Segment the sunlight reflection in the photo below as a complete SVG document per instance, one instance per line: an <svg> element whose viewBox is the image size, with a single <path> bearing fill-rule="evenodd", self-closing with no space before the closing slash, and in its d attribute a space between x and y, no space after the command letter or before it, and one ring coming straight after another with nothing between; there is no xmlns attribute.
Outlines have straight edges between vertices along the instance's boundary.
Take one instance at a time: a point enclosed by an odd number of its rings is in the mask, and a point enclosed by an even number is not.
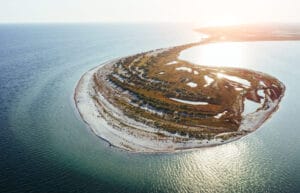
<svg viewBox="0 0 300 193"><path fill-rule="evenodd" d="M196 151L188 155L187 159L188 163L186 164L190 167L186 167L187 171L182 171L182 177L190 176L190 173L194 173L195 180L198 175L201 174L202 178L213 188L215 185L224 183L224 182L229 180L233 182L237 180L243 174L239 171L241 163L242 165L245 160L242 159L246 156L241 156L247 154L248 150L247 145L241 141L238 145L234 143L224 145L212 148L202 149L200 151ZM225 173L228 177L228 173L232 173L231 179L224 179Z"/></svg>
<svg viewBox="0 0 300 193"><path fill-rule="evenodd" d="M213 66L224 67L246 67L245 64L247 60L247 48L246 46L240 43L224 42L226 43L212 43L210 44L193 47L189 49L182 51L179 58L185 60L195 63L199 65Z"/></svg>

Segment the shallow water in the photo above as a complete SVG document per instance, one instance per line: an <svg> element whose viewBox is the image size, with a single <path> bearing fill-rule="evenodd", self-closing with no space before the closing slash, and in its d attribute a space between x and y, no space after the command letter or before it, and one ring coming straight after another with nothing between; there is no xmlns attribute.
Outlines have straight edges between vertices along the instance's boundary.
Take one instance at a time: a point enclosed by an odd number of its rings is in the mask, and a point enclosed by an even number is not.
<svg viewBox="0 0 300 193"><path fill-rule="evenodd" d="M278 112L256 132L240 140L220 146L173 154L133 154L109 147L107 143L96 137L84 124L75 110L72 98L74 88L81 75L91 68L107 60L148 50L191 42L199 39L199 35L186 26L155 24L140 25L126 24L54 25L0 25L0 127L0 192L60 192L64 191L75 192L300 192L300 137L298 113L300 109L298 101L299 92L298 85L300 72L297 67L300 60L300 42L276 42L236 43L232 53L225 54L226 59L221 59L224 51L228 52L229 48L218 48L220 52L206 46L196 47L201 51L184 51L182 57L201 64L232 65L263 71L275 76L287 86L287 90ZM213 55L209 50L215 50Z"/></svg>

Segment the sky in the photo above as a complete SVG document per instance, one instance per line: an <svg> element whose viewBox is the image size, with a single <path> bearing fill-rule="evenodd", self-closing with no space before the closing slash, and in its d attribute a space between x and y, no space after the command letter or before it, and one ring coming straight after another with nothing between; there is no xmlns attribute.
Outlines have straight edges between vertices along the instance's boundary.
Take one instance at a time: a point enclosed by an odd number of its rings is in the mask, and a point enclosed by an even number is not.
<svg viewBox="0 0 300 193"><path fill-rule="evenodd" d="M0 23L51 22L186 22L204 25L224 25L244 23L270 22L291 23L300 23L300 0L0 0Z"/></svg>

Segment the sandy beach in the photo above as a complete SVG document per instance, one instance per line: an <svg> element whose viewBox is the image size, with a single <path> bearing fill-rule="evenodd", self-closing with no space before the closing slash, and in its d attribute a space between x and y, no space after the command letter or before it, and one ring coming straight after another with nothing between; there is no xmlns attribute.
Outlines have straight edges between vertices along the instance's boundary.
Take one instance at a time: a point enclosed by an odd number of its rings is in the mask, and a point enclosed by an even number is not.
<svg viewBox="0 0 300 193"><path fill-rule="evenodd" d="M95 83L93 79L94 74L99 73L104 76L110 72L115 64L123 58L118 59L107 62L96 67L87 72L82 76L75 89L74 98L77 108L83 120L96 135L109 143L113 146L132 152L144 152L148 153L163 152L173 152L205 147L220 145L239 139L249 133L254 131L265 121L266 121L277 108L282 96L268 105L269 108L260 110L244 116L238 131L238 135L229 135L232 136L225 140L219 137L223 135L228 135L228 133L222 133L212 139L208 140L207 139L201 140L164 131L151 127L144 123L138 122L133 119L126 116L118 107L111 103L99 92L95 88ZM158 51L151 51L147 54L156 54ZM111 84L109 86L114 87L114 85L108 82L102 84Z"/></svg>

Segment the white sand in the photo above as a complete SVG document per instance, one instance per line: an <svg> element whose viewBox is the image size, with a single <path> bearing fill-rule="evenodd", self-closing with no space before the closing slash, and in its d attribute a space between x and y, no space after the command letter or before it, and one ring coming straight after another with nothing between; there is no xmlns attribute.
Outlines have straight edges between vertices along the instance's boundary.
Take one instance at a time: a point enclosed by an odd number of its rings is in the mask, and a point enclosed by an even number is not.
<svg viewBox="0 0 300 193"><path fill-rule="evenodd" d="M178 63L178 61L172 61L166 64L167 65L173 65Z"/></svg>
<svg viewBox="0 0 300 193"><path fill-rule="evenodd" d="M234 82L237 82L238 83L246 86L249 87L251 86L251 83L247 80L234 76L229 75L221 73L217 73L217 77L220 78L224 78Z"/></svg>
<svg viewBox="0 0 300 193"><path fill-rule="evenodd" d="M188 82L190 83L186 83L188 84L186 85L192 88L194 88L198 86L197 83L192 82Z"/></svg>
<svg viewBox="0 0 300 193"><path fill-rule="evenodd" d="M206 75L205 74L204 78L206 82L207 83L203 86L205 87L210 86L214 81L214 79Z"/></svg>
<svg viewBox="0 0 300 193"><path fill-rule="evenodd" d="M190 73L192 72L192 69L188 67L177 67L176 70L179 71L186 71Z"/></svg>
<svg viewBox="0 0 300 193"><path fill-rule="evenodd" d="M227 113L227 111L225 111L223 112L218 114L214 116L214 118L219 119Z"/></svg>
<svg viewBox="0 0 300 193"><path fill-rule="evenodd" d="M185 100L174 98L170 98L170 99L175 101L178 102L186 104L195 105L207 105L210 103L198 101L191 101Z"/></svg>
<svg viewBox="0 0 300 193"><path fill-rule="evenodd" d="M172 134L165 131L158 131L166 136L160 139L157 134L158 130L156 129L135 121L125 116L122 112L107 101L100 93L96 93L93 88L94 84L92 78L94 73L95 73L101 68L104 68L108 65L113 65L117 61L113 61L97 67L89 71L82 76L76 87L74 97L76 104L76 106L82 118L96 135L110 143L112 145L133 152L172 152L217 145L225 143L225 142L218 138L210 140L206 140L186 139L188 138L177 134ZM92 98L96 96L100 100L100 104L97 104ZM131 127L125 127L120 126L120 122L125 123ZM128 128L133 127L137 129L131 130ZM185 139L185 142L179 139Z"/></svg>
<svg viewBox="0 0 300 193"><path fill-rule="evenodd" d="M172 152L204 147L219 145L238 139L247 134L246 133L233 137L225 141L217 137L211 140L200 140L181 135L168 133L167 131L162 131L144 124L136 121L124 115L122 111L112 104L100 93L95 91L94 86L93 76L96 72L105 74L110 72L111 68L118 60L113 60L97 67L87 72L82 76L75 89L74 99L78 110L82 118L96 135L107 141L112 145L133 152ZM257 129L277 108L281 97L280 99L272 102L268 98L267 105L269 108L252 113L249 115L244 116L238 132L246 131L251 132ZM170 98L174 101L195 105L206 105L209 103L199 101L199 102L180 100L181 99ZM192 69L185 67L182 68L192 73ZM224 112L215 116L217 118L222 116L226 113ZM154 55L161 52L161 50L156 50L155 53L149 53ZM145 106L145 110L153 111L153 110ZM164 136L158 135L158 133L164 134ZM104 84L111 84L108 82L104 82ZM97 97L98 102L94 101ZM224 78L228 78L227 76L223 76ZM225 135L225 133L217 136ZM102 67L101 71L98 70Z"/></svg>

